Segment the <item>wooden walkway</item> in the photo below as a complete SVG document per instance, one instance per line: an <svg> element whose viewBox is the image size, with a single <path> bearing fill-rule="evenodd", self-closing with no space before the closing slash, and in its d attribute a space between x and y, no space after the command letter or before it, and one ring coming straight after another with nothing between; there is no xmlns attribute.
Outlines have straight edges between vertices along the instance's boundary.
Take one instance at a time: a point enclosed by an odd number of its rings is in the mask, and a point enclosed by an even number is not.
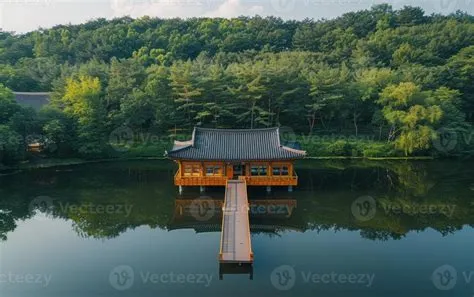
<svg viewBox="0 0 474 297"><path fill-rule="evenodd" d="M219 261L222 263L249 264L253 263L253 254L251 245L249 215L249 206L247 194L247 186L245 180L228 180L226 187L225 199L223 209L222 228Z"/></svg>

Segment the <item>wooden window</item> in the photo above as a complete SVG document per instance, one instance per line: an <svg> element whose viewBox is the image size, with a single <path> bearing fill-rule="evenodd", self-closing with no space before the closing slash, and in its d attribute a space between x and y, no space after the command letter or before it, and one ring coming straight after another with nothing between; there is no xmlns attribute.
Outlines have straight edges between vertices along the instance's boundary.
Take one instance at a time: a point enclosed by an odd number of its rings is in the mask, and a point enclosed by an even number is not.
<svg viewBox="0 0 474 297"><path fill-rule="evenodd" d="M193 176L200 176L201 174L201 166L199 165L193 165Z"/></svg>
<svg viewBox="0 0 474 297"><path fill-rule="evenodd" d="M278 166L273 166L272 169L272 175L275 176L280 176L282 171L282 167Z"/></svg>
<svg viewBox="0 0 474 297"><path fill-rule="evenodd" d="M191 176L192 174L192 165L184 165L184 176Z"/></svg>
<svg viewBox="0 0 474 297"><path fill-rule="evenodd" d="M222 176L223 172L223 170L222 166L216 165L207 165L206 168L206 176Z"/></svg>
<svg viewBox="0 0 474 297"><path fill-rule="evenodd" d="M266 176L267 174L267 165L259 164L252 164L250 169L251 173L251 176Z"/></svg>
<svg viewBox="0 0 474 297"><path fill-rule="evenodd" d="M289 174L289 166L284 164L274 164L276 165L272 165L272 175L275 176L288 176Z"/></svg>
<svg viewBox="0 0 474 297"><path fill-rule="evenodd" d="M184 164L184 176L201 176L201 166L198 164Z"/></svg>

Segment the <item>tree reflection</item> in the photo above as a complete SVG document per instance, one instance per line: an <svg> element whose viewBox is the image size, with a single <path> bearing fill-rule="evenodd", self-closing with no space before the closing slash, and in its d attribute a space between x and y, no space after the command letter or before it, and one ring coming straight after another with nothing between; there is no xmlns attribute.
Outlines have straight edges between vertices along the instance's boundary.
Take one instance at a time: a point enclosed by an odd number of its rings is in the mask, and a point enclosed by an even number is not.
<svg viewBox="0 0 474 297"><path fill-rule="evenodd" d="M297 191L290 194L278 190L271 196L250 196L252 200L267 206L272 203L292 205L291 211L278 216L267 212L251 216L252 231L270 236L278 236L285 232L326 231L358 231L363 238L381 241L402 239L410 232L421 232L429 228L436 230L443 236L455 233L466 226L474 227L474 207L472 203L472 181L464 177L473 176L474 169L467 164L456 167L456 173L444 170L450 164L419 162L379 162L360 161L356 162L339 162L330 166L322 162L313 162L309 165L303 164L298 171L301 183ZM158 228L167 230L184 229L193 229L197 232L219 232L221 221L219 213L203 221L189 215L177 216L178 207L183 207L183 201L200 197L190 190L191 197L178 197L172 181L173 167L148 168L139 163L131 165L127 164L109 168L97 165L60 173L53 171L30 172L0 179L0 240L6 241L8 233L15 231L18 222L34 219L35 210L31 209L31 202L39 195L52 197L54 206L48 217L71 222L74 230L81 237L104 239L114 238L127 231L146 226L152 229ZM369 195L376 201L376 211L374 217L366 221L358 220L351 211L351 205L358 196ZM439 211L435 213L410 213L402 209L419 209L429 206L456 206L451 213ZM223 190L208 194L217 200L224 198ZM129 212L118 207L129 207Z"/></svg>

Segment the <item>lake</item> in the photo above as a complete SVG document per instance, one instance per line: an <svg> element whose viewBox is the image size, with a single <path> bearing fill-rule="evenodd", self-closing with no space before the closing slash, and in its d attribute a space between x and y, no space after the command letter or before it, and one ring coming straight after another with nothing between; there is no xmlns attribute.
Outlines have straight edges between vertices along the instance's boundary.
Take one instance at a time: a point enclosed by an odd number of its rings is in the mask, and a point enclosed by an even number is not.
<svg viewBox="0 0 474 297"><path fill-rule="evenodd" d="M163 296L340 296L474 296L474 163L465 161L406 162L402 161L300 161L296 167L300 185L291 193L285 188L273 188L271 194L260 188L249 189L252 244L255 260L253 267L219 267L218 258L222 214L220 209L225 189L209 188L202 194L198 188L186 188L181 196L173 184L175 165L168 161L142 161L94 164L33 170L0 177L0 295L5 297Z"/></svg>

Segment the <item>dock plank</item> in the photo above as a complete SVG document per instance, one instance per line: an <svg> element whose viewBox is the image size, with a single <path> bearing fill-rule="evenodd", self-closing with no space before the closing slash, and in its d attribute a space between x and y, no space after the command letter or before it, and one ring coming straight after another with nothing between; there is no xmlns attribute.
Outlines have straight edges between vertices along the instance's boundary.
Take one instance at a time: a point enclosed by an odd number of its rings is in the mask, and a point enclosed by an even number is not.
<svg viewBox="0 0 474 297"><path fill-rule="evenodd" d="M249 206L247 194L247 186L245 180L232 180L227 183L224 205L223 209L222 232L221 237L220 260L221 263L253 263L253 255L250 236L249 211Z"/></svg>

